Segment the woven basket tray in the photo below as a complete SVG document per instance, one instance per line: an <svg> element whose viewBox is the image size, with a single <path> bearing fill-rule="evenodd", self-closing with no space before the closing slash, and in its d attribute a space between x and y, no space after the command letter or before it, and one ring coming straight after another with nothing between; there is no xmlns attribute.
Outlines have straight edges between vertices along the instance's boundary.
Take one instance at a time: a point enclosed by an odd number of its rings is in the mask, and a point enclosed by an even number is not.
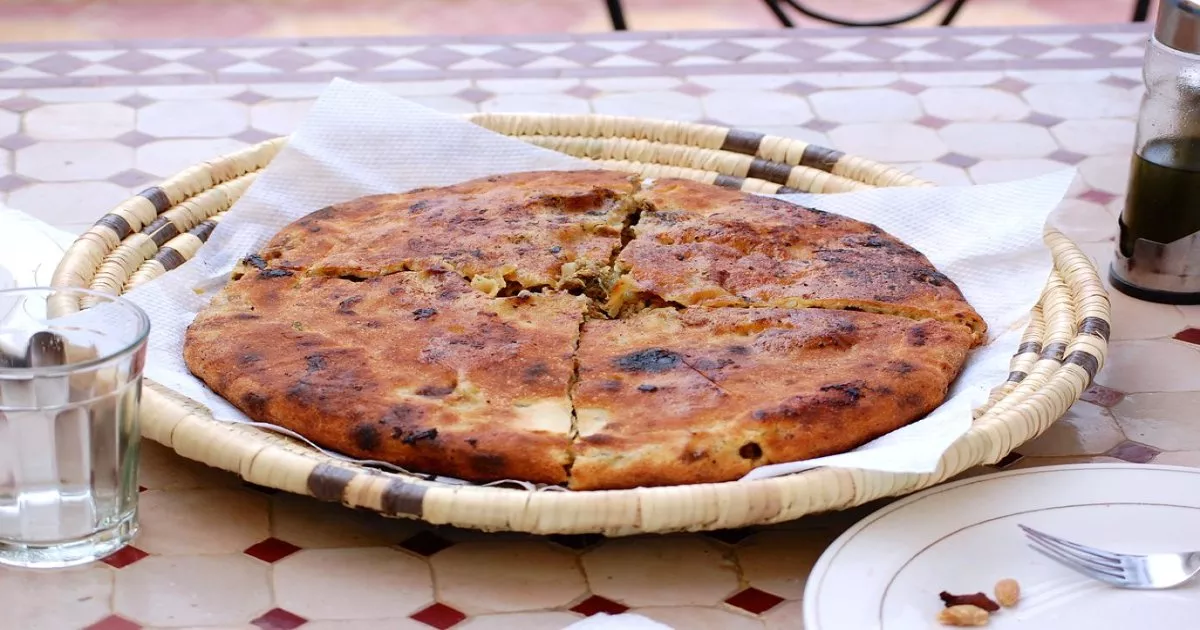
<svg viewBox="0 0 1200 630"><path fill-rule="evenodd" d="M242 425L214 420L205 408L154 383L146 382L141 417L143 435L195 460L236 473L253 483L398 516L477 529L550 533L603 533L608 535L717 529L785 521L812 513L836 510L929 487L973 466L995 462L1044 430L1076 401L1104 362L1110 321L1109 300L1092 262L1063 235L1049 230L1045 238L1056 265L1014 357L1008 381L999 385L967 434L952 445L933 474L905 474L825 468L778 478L744 482L597 492L543 492L440 484L409 475L386 473L333 459L288 438ZM474 115L469 120L500 133L595 162L599 166L646 175L683 177L754 192L837 192L884 186L931 186L897 169L795 140L704 125L602 116L492 115ZM76 241L57 268L53 286L87 288L116 295L176 268L197 253L225 212L286 142L282 137L191 168L119 205Z"/></svg>

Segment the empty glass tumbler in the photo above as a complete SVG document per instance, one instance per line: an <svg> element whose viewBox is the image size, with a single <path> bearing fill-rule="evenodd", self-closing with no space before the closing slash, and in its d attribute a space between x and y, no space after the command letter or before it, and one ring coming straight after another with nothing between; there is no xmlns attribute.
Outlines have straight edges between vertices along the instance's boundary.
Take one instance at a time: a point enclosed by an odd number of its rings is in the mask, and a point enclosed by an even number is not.
<svg viewBox="0 0 1200 630"><path fill-rule="evenodd" d="M89 291L70 289L27 288L0 291L0 564L30 567L64 567L93 561L122 548L136 533L139 437L138 414L149 321L144 312L130 302ZM91 308L78 310L82 300Z"/></svg>

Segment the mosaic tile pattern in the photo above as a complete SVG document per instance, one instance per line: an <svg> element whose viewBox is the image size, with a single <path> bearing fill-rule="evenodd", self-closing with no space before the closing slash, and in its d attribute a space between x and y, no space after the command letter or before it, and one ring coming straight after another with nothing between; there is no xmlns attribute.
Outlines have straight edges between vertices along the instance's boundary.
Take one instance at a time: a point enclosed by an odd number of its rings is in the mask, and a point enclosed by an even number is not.
<svg viewBox="0 0 1200 630"><path fill-rule="evenodd" d="M1070 198L1051 219L1104 268L1111 259L1116 214L1120 212L1138 98L1141 31L1122 28L1006 33L964 31L807 38L760 32L718 36L545 38L534 41L338 41L302 47L256 42L216 49L201 41L153 49L68 46L0 49L0 199L66 229L80 231L134 190L197 162L295 129L332 72L367 80L383 89L447 112L499 111L592 112L705 121L804 139L897 164L944 186L1003 181L1073 165L1081 171ZM249 628L561 628L588 615L632 611L681 628L796 628L807 571L837 534L879 505L775 526L683 536L610 540L595 536L488 535L394 520L248 484L147 442L141 468L143 533L133 546L84 569L48 574L0 570L0 603L20 626L117 629L170 627ZM1000 469L1075 462L1128 461L1200 466L1200 434L1187 422L1200 402L1200 307L1153 306L1113 292L1114 330L1108 365L1078 404L1048 432L997 464ZM963 475L986 474L997 467L980 467Z"/></svg>

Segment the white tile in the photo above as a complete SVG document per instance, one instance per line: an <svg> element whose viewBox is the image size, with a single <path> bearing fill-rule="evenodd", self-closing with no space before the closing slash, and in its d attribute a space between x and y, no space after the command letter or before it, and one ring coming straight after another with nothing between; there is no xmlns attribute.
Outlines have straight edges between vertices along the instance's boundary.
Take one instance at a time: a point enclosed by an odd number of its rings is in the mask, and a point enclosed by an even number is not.
<svg viewBox="0 0 1200 630"><path fill-rule="evenodd" d="M1049 224L1059 230L1078 243L1087 242L1104 242L1114 238L1118 234L1117 221L1107 209L1099 204L1077 199L1065 199L1049 217Z"/></svg>
<svg viewBox="0 0 1200 630"><path fill-rule="evenodd" d="M581 114L590 112L588 101L564 94L512 94L500 95L482 102L480 107L483 112L538 113L559 114Z"/></svg>
<svg viewBox="0 0 1200 630"><path fill-rule="evenodd" d="M732 125L795 125L802 124L812 119L813 115L808 103L798 96L772 92L719 90L702 98L703 107L708 117Z"/></svg>
<svg viewBox="0 0 1200 630"><path fill-rule="evenodd" d="M1125 393L1200 391L1200 346L1169 340L1112 341L1106 365L1095 382Z"/></svg>
<svg viewBox="0 0 1200 630"><path fill-rule="evenodd" d="M672 536L668 537L624 538L611 540L582 556L583 566L593 593L622 603L628 606L714 606L736 592L738 583L735 567L723 558L721 552L705 541L695 537ZM680 580L680 575L687 575L687 580Z"/></svg>
<svg viewBox="0 0 1200 630"><path fill-rule="evenodd" d="M20 115L14 112L0 110L0 136L6 136L20 131L21 121Z"/></svg>
<svg viewBox="0 0 1200 630"><path fill-rule="evenodd" d="M185 85L146 86L138 89L141 94L152 99L165 101L170 100L208 100L229 98L245 91L248 86L241 84L193 84Z"/></svg>
<svg viewBox="0 0 1200 630"><path fill-rule="evenodd" d="M1092 70L1080 69L1041 69L1039 70L1012 70L1005 72L1008 76L1020 79L1031 84L1079 84L1083 83L1092 84L1099 82L1109 74L1109 70L1099 69Z"/></svg>
<svg viewBox="0 0 1200 630"><path fill-rule="evenodd" d="M765 630L763 622L744 613L712 607L676 606L667 607L637 607L629 612L645 616L675 629L702 630Z"/></svg>
<svg viewBox="0 0 1200 630"><path fill-rule="evenodd" d="M1061 170L1068 168L1060 163L1050 160L1039 158L1032 159L1010 159L986 160L969 168L968 172L975 183L982 184L1014 181Z"/></svg>
<svg viewBox="0 0 1200 630"><path fill-rule="evenodd" d="M916 120L922 116L921 104L913 95L893 89L877 88L873 89L854 89L826 90L809 95L808 99L819 118L835 122L850 123L899 122Z"/></svg>
<svg viewBox="0 0 1200 630"><path fill-rule="evenodd" d="M22 571L6 568L0 569L0 606L5 611L3 625L9 628L34 629L78 628L87 626L111 614L110 603L113 590L113 571L104 564L85 567L51 571Z"/></svg>
<svg viewBox="0 0 1200 630"><path fill-rule="evenodd" d="M1023 455L1040 457L1094 455L1103 454L1124 440L1125 436L1107 409L1087 402L1078 402L1061 418L1056 421L1041 435L1030 442L1016 448Z"/></svg>
<svg viewBox="0 0 1200 630"><path fill-rule="evenodd" d="M889 163L917 161L931 161L949 152L945 143L934 130L910 123L867 123L843 125L828 132L834 148L859 156Z"/></svg>
<svg viewBox="0 0 1200 630"><path fill-rule="evenodd" d="M584 595L588 588L574 554L553 547L543 542L467 542L455 545L434 555L430 560L438 590L439 600L467 614L530 611L561 607Z"/></svg>
<svg viewBox="0 0 1200 630"><path fill-rule="evenodd" d="M148 134L162 138L191 137L224 137L236 134L246 129L249 121L248 107L241 103L222 100L183 100L179 101L164 101L145 106L137 113L137 129Z"/></svg>
<svg viewBox="0 0 1200 630"><path fill-rule="evenodd" d="M767 630L803 630L803 616L802 601L791 601L782 603L763 614L762 619Z"/></svg>
<svg viewBox="0 0 1200 630"><path fill-rule="evenodd" d="M430 96L410 96L406 98L412 102L425 107L447 114L469 114L478 112L481 108L474 103L461 98L450 96L442 96L432 95Z"/></svg>
<svg viewBox="0 0 1200 630"><path fill-rule="evenodd" d="M610 78L593 78L587 79L583 82L589 86L605 92L635 92L669 90L678 86L683 82L679 79L672 77L614 77Z"/></svg>
<svg viewBox="0 0 1200 630"><path fill-rule="evenodd" d="M133 621L152 626L202 626L243 623L268 609L272 601L268 577L269 565L243 554L205 556L150 556L125 567L116 573L115 612Z"/></svg>
<svg viewBox="0 0 1200 630"><path fill-rule="evenodd" d="M1132 153L1136 125L1133 119L1094 119L1092 120L1067 120L1055 126L1050 130L1062 148L1086 155L1123 155L1128 160Z"/></svg>
<svg viewBox="0 0 1200 630"><path fill-rule="evenodd" d="M689 82L716 90L743 91L766 91L773 90L801 79L801 75L781 74L743 74L731 73L723 75L696 75L684 77Z"/></svg>
<svg viewBox="0 0 1200 630"><path fill-rule="evenodd" d="M112 141L46 141L18 150L15 154L15 172L44 181L71 181L103 179L133 167L134 150Z"/></svg>
<svg viewBox="0 0 1200 630"><path fill-rule="evenodd" d="M217 488L190 490L148 490L139 496L139 509L141 530L137 545L145 551L162 555L190 555L238 553L269 537L267 498L260 493L240 488Z"/></svg>
<svg viewBox="0 0 1200 630"><path fill-rule="evenodd" d="M1036 111L1065 119L1078 120L1091 119L1132 117L1137 114L1139 102L1138 98L1127 90L1099 83L1050 83L1033 86L1024 91L1023 97Z"/></svg>
<svg viewBox="0 0 1200 630"><path fill-rule="evenodd" d="M137 148L135 155L136 168L154 175L165 176L173 175L191 166L218 158L246 147L246 143L229 138L214 138L210 139L187 139L163 140L152 142Z"/></svg>
<svg viewBox="0 0 1200 630"><path fill-rule="evenodd" d="M408 616L434 600L429 568L424 561L392 549L375 547L371 548L316 550L302 550L274 564L274 587L277 605L309 619L370 619Z"/></svg>
<svg viewBox="0 0 1200 630"><path fill-rule="evenodd" d="M407 617L396 617L394 618L366 619L336 620L313 620L302 625L305 630L429 630L430 626ZM247 630L259 630L259 627L253 627ZM460 630L466 626L454 626ZM196 630L210 630L206 628Z"/></svg>
<svg viewBox="0 0 1200 630"><path fill-rule="evenodd" d="M8 205L28 213L41 220L51 224L66 224L95 221L130 196L126 189L110 182L96 181L45 183L32 184L9 193Z"/></svg>
<svg viewBox="0 0 1200 630"><path fill-rule="evenodd" d="M252 106L250 110L251 125L255 128L272 133L283 135L290 134L298 128L315 101L306 99L304 100L277 100L261 102Z"/></svg>
<svg viewBox="0 0 1200 630"><path fill-rule="evenodd" d="M972 183L965 169L935 162L922 162L918 163L900 163L891 165L916 177L933 183L939 186L966 186Z"/></svg>
<svg viewBox="0 0 1200 630"><path fill-rule="evenodd" d="M1165 452L1160 454L1151 462L1156 465L1167 465L1182 466L1194 468L1200 468L1200 450L1195 450L1191 451Z"/></svg>
<svg viewBox="0 0 1200 630"><path fill-rule="evenodd" d="M1031 110L1028 104L1015 95L997 89L982 87L933 87L922 92L918 97L925 110L929 115L952 121L986 122L993 121L1015 121L1027 117Z"/></svg>
<svg viewBox="0 0 1200 630"><path fill-rule="evenodd" d="M826 88L863 87L883 86L897 81L900 77L899 73L891 72L816 72L792 75L794 80Z"/></svg>
<svg viewBox="0 0 1200 630"><path fill-rule="evenodd" d="M981 159L1001 159L1042 157L1052 153L1058 148L1047 129L1026 123L1006 122L958 122L950 124L939 130L939 134L951 151Z"/></svg>
<svg viewBox="0 0 1200 630"><path fill-rule="evenodd" d="M1128 438L1167 451L1200 451L1200 430L1195 423L1196 411L1200 406L1200 392L1178 392L1174 393L1143 393L1130 395L1112 409L1116 420Z"/></svg>
<svg viewBox="0 0 1200 630"><path fill-rule="evenodd" d="M579 84L581 80L573 78L554 78L550 79L536 78L526 79L480 79L476 81L479 88L499 94L525 94L560 93Z"/></svg>
<svg viewBox="0 0 1200 630"><path fill-rule="evenodd" d="M1129 154L1101 156L1089 157L1079 164L1080 175L1087 184L1094 188L1114 194L1123 195L1127 188L1131 163Z"/></svg>
<svg viewBox="0 0 1200 630"><path fill-rule="evenodd" d="M134 130L135 114L133 109L116 103L61 103L41 106L26 112L24 116L24 125L26 134L33 138L41 140L84 140L113 138Z"/></svg>
<svg viewBox="0 0 1200 630"><path fill-rule="evenodd" d="M99 103L112 102L131 96L137 92L135 87L112 86L108 87L49 88L31 89L26 91L27 96L49 103L80 102Z"/></svg>
<svg viewBox="0 0 1200 630"><path fill-rule="evenodd" d="M623 116L632 116L671 120L692 121L700 119L704 116L700 101L697 97L677 92L660 91L621 93L601 95L591 99L593 109L596 113Z"/></svg>
<svg viewBox="0 0 1200 630"><path fill-rule="evenodd" d="M455 629L460 630L561 630L582 620L582 616L575 613L556 611L544 611L472 616Z"/></svg>
<svg viewBox="0 0 1200 630"><path fill-rule="evenodd" d="M1003 73L998 71L952 72L942 72L915 72L901 73L900 78L930 87L947 86L985 86L996 82L1003 78Z"/></svg>
<svg viewBox="0 0 1200 630"><path fill-rule="evenodd" d="M800 599L803 595L807 576L816 561L833 540L836 534L823 530L807 531L772 531L756 534L740 544L737 549L737 553L742 572L749 585L787 599Z"/></svg>
<svg viewBox="0 0 1200 630"><path fill-rule="evenodd" d="M445 96L455 94L471 87L471 81L464 79L454 80L410 81L379 83L371 83L372 86L387 92L403 97L418 96Z"/></svg>

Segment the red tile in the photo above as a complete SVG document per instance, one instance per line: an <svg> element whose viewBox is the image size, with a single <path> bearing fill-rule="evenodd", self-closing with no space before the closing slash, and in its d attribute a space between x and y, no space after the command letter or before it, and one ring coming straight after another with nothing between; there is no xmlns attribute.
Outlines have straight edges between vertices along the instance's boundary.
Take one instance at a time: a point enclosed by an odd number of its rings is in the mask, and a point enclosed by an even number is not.
<svg viewBox="0 0 1200 630"><path fill-rule="evenodd" d="M274 563L300 550L300 547L279 539L272 537L259 542L244 550L244 553L253 557L269 563Z"/></svg>
<svg viewBox="0 0 1200 630"><path fill-rule="evenodd" d="M1125 394L1119 391L1099 385L1093 385L1082 393L1081 400L1104 407L1110 408L1120 403L1124 399Z"/></svg>
<svg viewBox="0 0 1200 630"><path fill-rule="evenodd" d="M440 603L434 603L428 607L411 615L410 618L427 625L440 630L444 630L454 626L466 619L466 615L455 609Z"/></svg>
<svg viewBox="0 0 1200 630"><path fill-rule="evenodd" d="M948 165L960 168L969 168L979 163L979 159L959 153L951 152L939 157L937 161Z"/></svg>
<svg viewBox="0 0 1200 630"><path fill-rule="evenodd" d="M921 126L933 129L940 129L949 124L949 121L938 117L926 115L917 120L916 123Z"/></svg>
<svg viewBox="0 0 1200 630"><path fill-rule="evenodd" d="M1142 464L1147 463L1154 459L1161 451L1155 448L1135 442L1127 441L1118 445L1111 450L1107 455L1129 462Z"/></svg>
<svg viewBox="0 0 1200 630"><path fill-rule="evenodd" d="M400 547L417 554L428 557L433 555L451 546L456 543L447 540L438 535L428 531L422 531L400 543Z"/></svg>
<svg viewBox="0 0 1200 630"><path fill-rule="evenodd" d="M139 493L144 492L148 489L144 486L139 485L138 487L138 491Z"/></svg>
<svg viewBox="0 0 1200 630"><path fill-rule="evenodd" d="M111 615L82 629L84 630L139 630L141 626L116 615Z"/></svg>
<svg viewBox="0 0 1200 630"><path fill-rule="evenodd" d="M1034 112L1022 120L1022 122L1043 127L1051 127L1064 122L1064 119L1039 112Z"/></svg>
<svg viewBox="0 0 1200 630"><path fill-rule="evenodd" d="M1200 328L1188 328L1178 333L1174 338L1177 340L1193 344L1200 345Z"/></svg>
<svg viewBox="0 0 1200 630"><path fill-rule="evenodd" d="M591 616L600 613L605 613L614 615L623 613L628 610L627 606L600 596L592 595L569 610L587 616Z"/></svg>
<svg viewBox="0 0 1200 630"><path fill-rule="evenodd" d="M255 619L250 622L253 625L264 630L291 630L306 624L308 620L295 614L280 608L274 608Z"/></svg>
<svg viewBox="0 0 1200 630"><path fill-rule="evenodd" d="M120 569L130 565L144 558L149 556L149 554L133 546L128 546L102 559L101 561L115 568Z"/></svg>
<svg viewBox="0 0 1200 630"><path fill-rule="evenodd" d="M780 604L784 599L771 593L750 587L727 599L726 603L756 615L762 614Z"/></svg>
<svg viewBox="0 0 1200 630"><path fill-rule="evenodd" d="M1058 150L1046 157L1050 159L1067 164L1078 164L1088 157L1082 154L1066 150Z"/></svg>
<svg viewBox="0 0 1200 630"><path fill-rule="evenodd" d="M1088 201L1102 205L1106 205L1118 196L1101 190L1091 189L1077 196L1078 198L1083 200Z"/></svg>

